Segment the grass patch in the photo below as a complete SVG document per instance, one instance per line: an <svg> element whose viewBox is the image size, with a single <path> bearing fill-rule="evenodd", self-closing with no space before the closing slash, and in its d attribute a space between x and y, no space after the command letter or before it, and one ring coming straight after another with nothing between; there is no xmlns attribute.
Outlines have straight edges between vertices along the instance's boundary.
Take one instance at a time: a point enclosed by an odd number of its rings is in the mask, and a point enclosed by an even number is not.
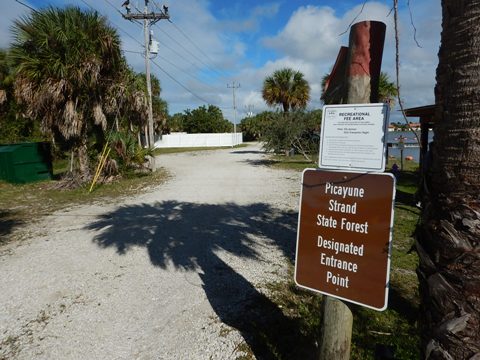
<svg viewBox="0 0 480 360"><path fill-rule="evenodd" d="M160 169L153 173L135 174L127 174L121 179L108 184L97 185L91 193L87 192L91 184L86 184L79 188L71 190L59 190L52 187L56 180L22 184L12 184L0 181L0 202L1 206L0 217L0 245L4 244L13 240L12 233L23 224L30 223L37 220L41 217L70 206L90 203L111 201L119 197L135 194L162 183L168 178L166 170ZM65 165L61 162L54 164L54 173L58 175Z"/></svg>
<svg viewBox="0 0 480 360"><path fill-rule="evenodd" d="M418 264L418 258L416 252L411 250L415 240L413 236L421 212L415 205L415 195L419 181L418 174L418 163L404 161L404 170L399 173L396 186L397 190L393 233L389 301L388 309L383 312L379 312L359 306L352 305L354 317L351 358L356 360L375 359L375 346L385 346L393 350L397 360L407 360L420 358L420 342L419 331L417 322L419 309L419 303L418 280L415 271ZM320 338L321 310L321 296L298 289L293 282L293 272L291 269L289 279L286 283L278 283L269 286L274 302L281 306L288 317L298 319L301 324L302 333L311 341L316 341ZM271 166L292 169L300 171L308 167L315 167L315 164L307 162L297 155L292 157L278 156L272 156L272 162ZM392 159L388 162L386 171L389 171L396 160Z"/></svg>

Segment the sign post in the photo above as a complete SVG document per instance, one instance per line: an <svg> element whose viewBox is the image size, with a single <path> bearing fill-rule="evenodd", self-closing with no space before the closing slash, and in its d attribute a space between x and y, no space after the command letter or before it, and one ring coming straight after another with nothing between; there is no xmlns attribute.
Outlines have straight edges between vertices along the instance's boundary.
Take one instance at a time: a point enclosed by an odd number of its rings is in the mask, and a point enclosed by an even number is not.
<svg viewBox="0 0 480 360"><path fill-rule="evenodd" d="M330 76L333 80L332 87L327 86L325 97L330 104L334 103L363 104L378 102L378 89L386 26L382 22L370 21L365 21L355 24L350 28L349 45L346 56L339 56ZM322 332L320 340L319 359L324 360L328 359L349 360L350 354L353 316L349 308L341 301L333 297L326 296L322 305L323 316L322 321ZM353 158L348 164L348 168L344 167L340 170L352 171L356 163ZM356 148L346 149L345 144L338 144L334 146L343 146L343 150L353 155ZM329 163L328 155L324 163L325 168L336 165ZM378 139L372 138L373 142L378 144ZM351 136L349 140L354 140Z"/></svg>
<svg viewBox="0 0 480 360"><path fill-rule="evenodd" d="M393 205L395 189L395 178L390 174L364 174L360 173L306 169L303 174L302 189L297 240L297 246L295 268L295 282L301 287L357 304L381 311L387 308L390 259L391 232L393 220Z"/></svg>

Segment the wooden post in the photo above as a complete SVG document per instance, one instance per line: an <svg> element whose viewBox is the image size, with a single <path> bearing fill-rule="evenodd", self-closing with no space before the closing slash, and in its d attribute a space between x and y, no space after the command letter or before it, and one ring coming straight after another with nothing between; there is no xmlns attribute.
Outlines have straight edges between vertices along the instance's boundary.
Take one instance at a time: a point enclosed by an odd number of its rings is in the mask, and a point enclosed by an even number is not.
<svg viewBox="0 0 480 360"><path fill-rule="evenodd" d="M345 98L347 104L373 103L378 102L378 89L386 26L383 22L372 21L365 21L353 25L350 32L349 47L345 72ZM348 360L350 356L353 316L351 310L341 301L331 297L325 296L322 308L322 333L320 341L320 360Z"/></svg>

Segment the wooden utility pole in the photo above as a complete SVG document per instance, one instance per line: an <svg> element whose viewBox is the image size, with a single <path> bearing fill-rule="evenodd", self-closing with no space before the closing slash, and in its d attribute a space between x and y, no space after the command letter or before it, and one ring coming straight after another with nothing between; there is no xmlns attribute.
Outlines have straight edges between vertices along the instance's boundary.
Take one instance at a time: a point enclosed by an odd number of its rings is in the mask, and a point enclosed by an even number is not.
<svg viewBox="0 0 480 360"><path fill-rule="evenodd" d="M122 15L126 19L131 21L136 20L143 20L144 37L145 47L145 55L146 83L147 87L148 109L147 146L153 149L155 140L154 138L153 114L151 85L150 62L150 46L151 42L150 33L150 26L162 19L170 19L168 12L168 8L164 6L163 11L159 12L149 11L148 6L149 0L145 0L144 13L132 13L130 10L129 0L125 2L127 13ZM150 160L150 167L153 172L155 169L155 165L154 156L152 156Z"/></svg>
<svg viewBox="0 0 480 360"><path fill-rule="evenodd" d="M374 103L378 101L378 88L386 27L384 23L373 21L365 21L353 25L350 31L349 46L346 58L346 66L339 66L344 72L345 86L341 87L346 91L341 98L346 99L344 103L349 104ZM322 330L320 342L320 360L348 360L350 357L353 316L348 306L340 300L325 295L322 310Z"/></svg>
<svg viewBox="0 0 480 360"><path fill-rule="evenodd" d="M235 84L235 81L233 81L232 84L233 85L227 84L227 88L232 88L233 96L233 100L234 118L234 122L233 120L234 128L234 139L232 143L232 146L237 145L235 144L236 140L236 103L235 90L238 88L240 88L240 84Z"/></svg>

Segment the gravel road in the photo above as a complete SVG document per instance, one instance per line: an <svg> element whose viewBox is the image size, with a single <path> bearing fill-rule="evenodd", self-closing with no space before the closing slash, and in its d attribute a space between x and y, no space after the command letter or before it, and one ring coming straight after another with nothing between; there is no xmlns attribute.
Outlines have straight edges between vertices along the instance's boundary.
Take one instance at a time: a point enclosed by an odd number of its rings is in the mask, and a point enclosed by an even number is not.
<svg viewBox="0 0 480 360"><path fill-rule="evenodd" d="M273 331L277 323L288 324L281 312L269 299L264 285L269 281L281 279L286 275L287 258L292 258L295 244L296 216L301 175L297 172L274 169L265 166L267 159L256 143L244 148L165 155L157 158L157 166L165 167L171 175L168 181L147 193L109 203L75 207L49 216L20 230L29 234L28 240L10 247L0 258L0 359L236 359L246 355L258 359L272 357L272 348L282 349Z"/></svg>

